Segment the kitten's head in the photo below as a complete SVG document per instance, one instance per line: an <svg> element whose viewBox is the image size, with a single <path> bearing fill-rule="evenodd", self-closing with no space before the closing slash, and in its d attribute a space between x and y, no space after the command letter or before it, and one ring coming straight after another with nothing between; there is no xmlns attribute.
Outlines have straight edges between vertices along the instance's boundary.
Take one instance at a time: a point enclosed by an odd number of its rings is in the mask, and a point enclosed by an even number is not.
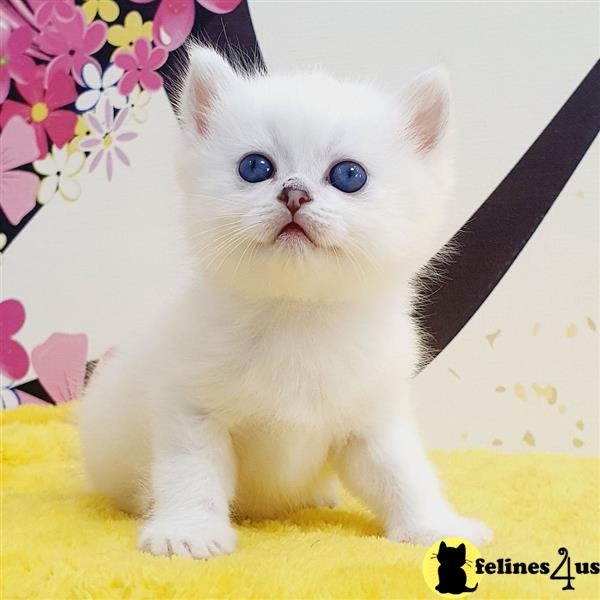
<svg viewBox="0 0 600 600"><path fill-rule="evenodd" d="M202 47L191 50L189 74L182 92L180 108L184 144L179 163L187 204L187 223L194 250L204 271L228 285L256 297L287 297L312 300L346 298L390 281L407 282L436 250L437 235L450 185L447 155L449 100L448 86L443 71L426 72L395 98L366 83L340 81L318 70L287 75L239 74L215 51Z"/></svg>
<svg viewBox="0 0 600 600"><path fill-rule="evenodd" d="M446 566L461 567L466 563L466 547L464 543L461 543L458 547L447 546L445 542L441 541L438 551L437 557L440 564L442 564Z"/></svg>

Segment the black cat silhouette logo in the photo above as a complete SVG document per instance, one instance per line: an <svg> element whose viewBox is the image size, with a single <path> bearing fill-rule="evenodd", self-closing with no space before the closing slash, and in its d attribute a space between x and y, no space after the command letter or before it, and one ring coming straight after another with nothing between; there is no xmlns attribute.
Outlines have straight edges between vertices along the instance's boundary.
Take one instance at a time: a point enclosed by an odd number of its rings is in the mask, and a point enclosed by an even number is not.
<svg viewBox="0 0 600 600"><path fill-rule="evenodd" d="M444 538L430 547L423 560L423 574L426 582L430 589L439 595L448 596L459 598L475 592L478 587L481 576L477 574L474 567L475 561L480 555L478 549L468 541L460 538Z"/></svg>
<svg viewBox="0 0 600 600"><path fill-rule="evenodd" d="M466 547L463 542L456 548L446 545L445 541L441 541L438 550L437 559L439 563L438 572L439 582L435 589L440 593L461 594L465 592L472 592L477 589L478 583L472 588L466 587L467 577L463 567L466 563Z"/></svg>

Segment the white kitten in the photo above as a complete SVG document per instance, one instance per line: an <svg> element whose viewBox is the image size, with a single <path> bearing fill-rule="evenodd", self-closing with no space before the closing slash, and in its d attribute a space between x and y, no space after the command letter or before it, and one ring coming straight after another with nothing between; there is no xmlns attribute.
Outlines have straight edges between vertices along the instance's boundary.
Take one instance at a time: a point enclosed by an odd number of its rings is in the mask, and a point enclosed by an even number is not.
<svg viewBox="0 0 600 600"><path fill-rule="evenodd" d="M80 409L83 456L92 487L112 498L120 508L147 515L139 536L140 547L153 553L203 558L233 551L236 538L229 516L269 517L299 506L336 504L336 475L372 508L391 540L429 544L443 536L460 536L484 544L492 534L481 522L457 515L444 498L414 426L410 404L410 378L418 359L419 338L411 316L411 278L434 252L451 183L447 158L448 87L445 77L437 71L422 75L397 100L366 84L338 81L319 71L283 76L239 75L213 50L198 48L191 52L191 69L181 98L182 150L179 163L185 192L186 224L196 261L191 278L163 320L149 326L146 338L131 340L94 378Z"/></svg>

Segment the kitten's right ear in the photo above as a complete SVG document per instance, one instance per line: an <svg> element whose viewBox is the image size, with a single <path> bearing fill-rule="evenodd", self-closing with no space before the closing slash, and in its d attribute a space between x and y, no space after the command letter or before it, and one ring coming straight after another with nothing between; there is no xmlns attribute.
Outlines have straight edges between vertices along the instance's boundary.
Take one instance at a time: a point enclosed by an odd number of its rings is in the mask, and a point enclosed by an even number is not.
<svg viewBox="0 0 600 600"><path fill-rule="evenodd" d="M189 70L183 91L181 107L181 115L184 125L194 127L202 135L206 135L208 131L207 123L209 111L214 101L234 83L237 76L230 64L217 52L210 48L202 46L191 47L189 54Z"/></svg>
<svg viewBox="0 0 600 600"><path fill-rule="evenodd" d="M450 87L448 73L444 67L435 67L421 74L407 86L402 95L402 105L404 122L404 135L411 140L419 154L426 155L435 149L445 137L448 127L450 108Z"/></svg>

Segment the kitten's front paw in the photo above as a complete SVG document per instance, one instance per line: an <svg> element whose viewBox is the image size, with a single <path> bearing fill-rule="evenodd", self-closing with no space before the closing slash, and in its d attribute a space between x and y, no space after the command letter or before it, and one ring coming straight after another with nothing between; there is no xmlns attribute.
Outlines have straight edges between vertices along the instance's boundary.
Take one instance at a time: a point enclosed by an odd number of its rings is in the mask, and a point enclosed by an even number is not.
<svg viewBox="0 0 600 600"><path fill-rule="evenodd" d="M216 556L233 553L236 543L236 532L228 521L214 518L214 520L197 524L192 521L185 525L178 522L170 522L166 520L158 520L150 519L142 525L138 539L138 547L142 550L155 555L172 556L179 556L197 559L206 559Z"/></svg>
<svg viewBox="0 0 600 600"><path fill-rule="evenodd" d="M305 501L305 506L318 508L322 507L329 508L336 508L339 504L339 496L338 483L336 479L331 478L324 481L318 486L311 490Z"/></svg>
<svg viewBox="0 0 600 600"><path fill-rule="evenodd" d="M453 514L442 520L434 519L401 527L393 527L387 530L386 537L394 541L413 543L428 546L445 537L457 537L465 539L478 546L485 545L493 539L493 532L486 524L476 519Z"/></svg>

